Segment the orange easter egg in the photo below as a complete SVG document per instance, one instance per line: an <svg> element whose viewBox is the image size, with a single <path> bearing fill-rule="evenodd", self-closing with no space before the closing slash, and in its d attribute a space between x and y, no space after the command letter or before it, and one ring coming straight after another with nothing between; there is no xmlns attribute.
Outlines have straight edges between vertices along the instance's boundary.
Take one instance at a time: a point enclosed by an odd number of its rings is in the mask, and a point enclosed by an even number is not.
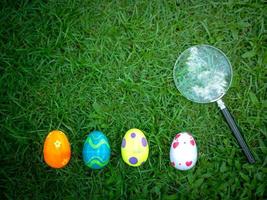
<svg viewBox="0 0 267 200"><path fill-rule="evenodd" d="M58 130L54 130L49 133L46 138L44 144L43 152L44 156L44 161L45 159L46 164L53 168L61 168L65 166L69 161L71 156L71 149L70 144L67 137L63 132Z"/></svg>

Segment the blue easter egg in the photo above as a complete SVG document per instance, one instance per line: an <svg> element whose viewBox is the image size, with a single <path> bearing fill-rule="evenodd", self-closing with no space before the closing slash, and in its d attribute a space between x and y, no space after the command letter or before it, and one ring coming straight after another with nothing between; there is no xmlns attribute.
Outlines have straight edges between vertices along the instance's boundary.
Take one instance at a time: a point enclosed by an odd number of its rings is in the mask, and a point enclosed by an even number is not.
<svg viewBox="0 0 267 200"><path fill-rule="evenodd" d="M89 134L88 135L84 144L83 149L83 158L85 165L91 168L92 169L100 169L104 167L108 164L110 157L110 151L111 153L109 142L105 134L100 131L94 131Z"/></svg>

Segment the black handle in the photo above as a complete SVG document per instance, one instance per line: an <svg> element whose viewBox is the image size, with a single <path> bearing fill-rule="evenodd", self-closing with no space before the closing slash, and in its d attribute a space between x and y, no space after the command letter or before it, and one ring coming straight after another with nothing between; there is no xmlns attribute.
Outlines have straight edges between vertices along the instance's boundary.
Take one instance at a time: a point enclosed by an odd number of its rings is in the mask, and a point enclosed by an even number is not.
<svg viewBox="0 0 267 200"><path fill-rule="evenodd" d="M218 100L221 102L217 102L226 120L234 135L239 144L247 158L250 163L255 163L255 160L249 148L241 134L238 128L234 119L230 113L227 108L222 101L223 100Z"/></svg>

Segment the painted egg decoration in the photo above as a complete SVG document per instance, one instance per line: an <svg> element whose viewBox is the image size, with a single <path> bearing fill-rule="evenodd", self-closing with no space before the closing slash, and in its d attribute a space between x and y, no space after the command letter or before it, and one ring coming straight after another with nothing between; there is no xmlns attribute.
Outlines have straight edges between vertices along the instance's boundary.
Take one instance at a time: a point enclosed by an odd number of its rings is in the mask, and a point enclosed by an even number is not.
<svg viewBox="0 0 267 200"><path fill-rule="evenodd" d="M188 170L190 169L196 164L197 160L197 146L195 141L192 135L186 132L181 132L183 133L178 133L173 140L171 145L170 152L170 161L172 166L179 170Z"/></svg>
<svg viewBox="0 0 267 200"><path fill-rule="evenodd" d="M85 141L83 148L83 152L82 152L85 165L92 169L100 169L106 166L108 163L110 159L110 152L111 154L110 145L108 139L103 132L99 131L94 131L89 134L88 135Z"/></svg>
<svg viewBox="0 0 267 200"><path fill-rule="evenodd" d="M122 157L125 163L129 164L128 165L136 167L142 165L147 160L149 152L149 146L146 138L144 134L141 130L137 129L134 128L127 131L123 138L121 146L121 151Z"/></svg>
<svg viewBox="0 0 267 200"><path fill-rule="evenodd" d="M71 157L71 149L70 144L66 135L61 131L57 130L52 130L47 136L44 143L43 153L46 164L53 168L63 168L69 161Z"/></svg>

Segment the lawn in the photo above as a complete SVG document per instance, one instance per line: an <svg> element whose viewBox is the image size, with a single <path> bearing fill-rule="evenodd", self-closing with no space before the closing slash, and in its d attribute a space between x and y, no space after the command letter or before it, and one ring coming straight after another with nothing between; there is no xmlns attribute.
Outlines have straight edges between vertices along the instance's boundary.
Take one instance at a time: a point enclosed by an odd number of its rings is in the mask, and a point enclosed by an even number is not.
<svg viewBox="0 0 267 200"><path fill-rule="evenodd" d="M1 154L0 183L1 199L174 199L267 199L267 58L266 5L261 1L146 1L70 1L17 1L12 3L4 1L0 2L0 69L1 73L0 86L0 128L1 132L0 149ZM176 88L172 76L172 70L178 55L187 48L197 44L210 44L224 51L232 64L234 73L232 85L223 99L235 117L256 160L256 164L249 164L244 156L215 103L199 104L191 102L182 96ZM175 134L184 131L190 131L196 140L199 155L197 165L189 171L179 171L170 166L169 159L170 145ZM85 166L82 159L82 148L87 134L93 130L101 130L108 136L111 147L111 161L104 169L94 171ZM72 152L71 160L65 168L57 170L48 167L43 160L43 145L46 135L55 128L65 132L71 144ZM146 135L150 148L149 158L143 166L135 168L125 164L121 157L121 141L127 130L135 127L141 129Z"/></svg>

